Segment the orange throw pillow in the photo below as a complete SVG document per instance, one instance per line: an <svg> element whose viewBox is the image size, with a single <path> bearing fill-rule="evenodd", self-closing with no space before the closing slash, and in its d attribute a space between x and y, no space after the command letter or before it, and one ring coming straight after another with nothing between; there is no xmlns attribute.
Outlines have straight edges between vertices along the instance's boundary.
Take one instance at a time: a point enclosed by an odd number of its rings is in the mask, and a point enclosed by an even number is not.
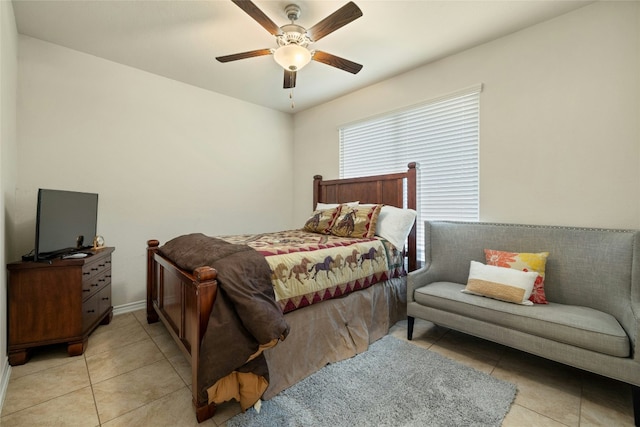
<svg viewBox="0 0 640 427"><path fill-rule="evenodd" d="M517 253L487 249L485 249L486 264L496 266L538 273L538 277L534 283L534 287L529 300L536 304L548 304L544 289L545 267L549 252L531 253Z"/></svg>

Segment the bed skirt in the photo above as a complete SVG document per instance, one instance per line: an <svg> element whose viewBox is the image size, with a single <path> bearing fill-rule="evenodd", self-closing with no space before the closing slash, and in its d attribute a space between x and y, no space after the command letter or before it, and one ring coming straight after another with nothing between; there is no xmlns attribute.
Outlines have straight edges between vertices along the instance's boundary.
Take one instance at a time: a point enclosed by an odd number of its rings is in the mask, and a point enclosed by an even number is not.
<svg viewBox="0 0 640 427"><path fill-rule="evenodd" d="M290 332L286 339L274 347L265 351L270 376L269 385L263 396L265 400L269 399L330 363L347 359L367 350L370 344L383 337L396 322L406 318L406 277L399 277L377 284L369 288L352 293L342 298L329 300L287 313L284 318L290 325Z"/></svg>

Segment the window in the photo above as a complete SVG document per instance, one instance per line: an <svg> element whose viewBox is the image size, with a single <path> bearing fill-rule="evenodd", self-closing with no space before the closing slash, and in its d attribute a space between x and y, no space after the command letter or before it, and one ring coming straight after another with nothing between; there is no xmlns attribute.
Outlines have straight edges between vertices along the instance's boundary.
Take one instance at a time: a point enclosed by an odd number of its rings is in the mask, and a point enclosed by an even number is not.
<svg viewBox="0 0 640 427"><path fill-rule="evenodd" d="M406 169L408 163L414 161L419 164L417 201L418 218L417 222L418 260L424 260L423 248L424 238L424 220L479 220L479 96L483 86L479 85L428 102L361 122L346 125L340 128L340 177L344 178L398 172Z"/></svg>

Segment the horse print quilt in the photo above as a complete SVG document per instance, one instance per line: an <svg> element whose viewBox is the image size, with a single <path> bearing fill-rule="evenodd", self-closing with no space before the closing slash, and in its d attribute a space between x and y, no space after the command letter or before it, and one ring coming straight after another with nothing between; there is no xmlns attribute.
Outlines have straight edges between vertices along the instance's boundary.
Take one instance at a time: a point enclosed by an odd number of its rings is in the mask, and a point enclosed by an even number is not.
<svg viewBox="0 0 640 427"><path fill-rule="evenodd" d="M266 259L271 269L276 300L284 313L332 298L336 298L394 277L399 277L405 274L402 253L387 241L379 238L348 238L297 230L290 230L272 233L225 236L219 238L231 243L248 245L262 254Z"/></svg>

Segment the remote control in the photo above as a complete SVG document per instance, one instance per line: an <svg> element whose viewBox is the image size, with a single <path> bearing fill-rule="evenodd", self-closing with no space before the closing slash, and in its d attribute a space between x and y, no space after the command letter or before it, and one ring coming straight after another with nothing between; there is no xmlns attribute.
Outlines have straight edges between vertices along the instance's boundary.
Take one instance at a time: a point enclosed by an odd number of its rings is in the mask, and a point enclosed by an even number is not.
<svg viewBox="0 0 640 427"><path fill-rule="evenodd" d="M86 253L75 253L73 254L64 255L62 258L65 259L72 259L88 257Z"/></svg>

